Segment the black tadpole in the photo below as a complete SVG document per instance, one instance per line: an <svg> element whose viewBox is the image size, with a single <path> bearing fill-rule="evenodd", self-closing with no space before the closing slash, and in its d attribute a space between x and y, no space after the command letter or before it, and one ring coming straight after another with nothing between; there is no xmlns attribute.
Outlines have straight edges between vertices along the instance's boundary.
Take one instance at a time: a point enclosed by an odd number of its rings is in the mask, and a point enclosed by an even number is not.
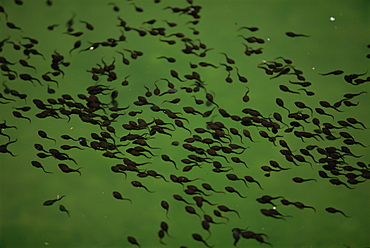
<svg viewBox="0 0 370 248"><path fill-rule="evenodd" d="M39 129L38 134L41 138L45 138L46 139L53 140L56 144L56 140L47 136L46 132L45 132L41 130L40 131Z"/></svg>
<svg viewBox="0 0 370 248"><path fill-rule="evenodd" d="M213 95L209 93L206 93L206 99L210 102L214 104L218 107L220 106L214 102L213 99Z"/></svg>
<svg viewBox="0 0 370 248"><path fill-rule="evenodd" d="M236 210L229 209L228 207L223 205L219 205L218 208L220 210L223 212L235 212L239 218L241 218L239 214Z"/></svg>
<svg viewBox="0 0 370 248"><path fill-rule="evenodd" d="M299 177L296 177L292 178L293 181L297 183L301 183L309 181L316 181L317 183L317 180L315 179L304 179Z"/></svg>
<svg viewBox="0 0 370 248"><path fill-rule="evenodd" d="M34 167L39 168L41 168L45 173L49 173L52 174L54 173L45 171L44 167L42 166L40 162L36 161L31 161L31 163Z"/></svg>
<svg viewBox="0 0 370 248"><path fill-rule="evenodd" d="M74 46L69 52L70 55L72 51L80 47L82 43L81 40L76 41L74 44Z"/></svg>
<svg viewBox="0 0 370 248"><path fill-rule="evenodd" d="M52 200L47 200L42 204L45 206L50 206L54 204L55 202L59 201L67 195L63 195L61 196L57 195L57 198Z"/></svg>
<svg viewBox="0 0 370 248"><path fill-rule="evenodd" d="M284 104L283 100L279 98L276 98L276 104L281 107L287 110L290 115L290 110L285 107Z"/></svg>
<svg viewBox="0 0 370 248"><path fill-rule="evenodd" d="M142 185L142 183L138 181L132 181L131 184L135 187L139 187L144 188L147 192L152 193L154 193L154 191L152 191L148 190L146 186Z"/></svg>
<svg viewBox="0 0 370 248"><path fill-rule="evenodd" d="M75 172L79 173L80 177L81 176L81 172L79 170L83 167L81 167L77 169L73 169L69 168L66 164L58 164L58 166L61 170L62 172L67 173Z"/></svg>
<svg viewBox="0 0 370 248"><path fill-rule="evenodd" d="M127 239L130 243L136 245L140 248L141 246L140 245L134 237L130 236L128 236Z"/></svg>
<svg viewBox="0 0 370 248"><path fill-rule="evenodd" d="M227 186L226 185L225 190L230 193L235 193L239 195L239 197L243 198L247 198L247 196L243 196L236 190L232 187L231 186Z"/></svg>
<svg viewBox="0 0 370 248"><path fill-rule="evenodd" d="M14 157L17 155L15 155L10 151L7 149L7 146L11 144L16 142L17 140L17 139L13 141L10 141L5 144L0 145L0 153L8 153L12 156Z"/></svg>
<svg viewBox="0 0 370 248"><path fill-rule="evenodd" d="M213 246L208 245L206 241L203 239L201 235L197 234L192 234L193 239L200 242L204 243L208 248L215 247Z"/></svg>
<svg viewBox="0 0 370 248"><path fill-rule="evenodd" d="M113 192L113 197L120 200L126 200L130 201L131 205L132 204L132 200L127 198L123 198L122 194L116 191Z"/></svg>
<svg viewBox="0 0 370 248"><path fill-rule="evenodd" d="M263 190L263 189L258 181L256 181L253 177L249 176L246 176L244 177L247 182L253 183L253 182L257 184L259 187L259 188Z"/></svg>
<svg viewBox="0 0 370 248"><path fill-rule="evenodd" d="M165 209L166 211L166 217L168 218L169 205L167 201L162 200L161 203L161 207Z"/></svg>
<svg viewBox="0 0 370 248"><path fill-rule="evenodd" d="M216 193L224 193L226 192L218 191L214 190L211 185L207 184L208 183L203 183L202 186L204 189L215 192Z"/></svg>
<svg viewBox="0 0 370 248"><path fill-rule="evenodd" d="M187 213L188 211L188 213L196 215L201 219L200 215L198 214L194 208L190 206L186 206L185 209Z"/></svg>
<svg viewBox="0 0 370 248"><path fill-rule="evenodd" d="M41 86L43 86L40 81L41 80L39 80L36 78L31 77L29 74L21 74L19 75L20 79L21 79L25 81L29 81L35 86L34 82L32 81L36 80Z"/></svg>
<svg viewBox="0 0 370 248"><path fill-rule="evenodd" d="M168 155L162 154L164 155L161 155L162 160L168 162L172 162L174 165L176 169L178 169L176 164L173 160L172 161Z"/></svg>
<svg viewBox="0 0 370 248"><path fill-rule="evenodd" d="M66 212L68 216L69 217L70 217L69 210L66 209L64 205L59 205L59 208L61 212Z"/></svg>
<svg viewBox="0 0 370 248"><path fill-rule="evenodd" d="M291 32L286 32L285 34L290 37L310 37L310 35L298 34Z"/></svg>
<svg viewBox="0 0 370 248"><path fill-rule="evenodd" d="M329 207L325 209L327 212L332 213L341 213L344 217L349 218L351 217L349 216L348 216L343 212L340 210L338 210L332 207Z"/></svg>
<svg viewBox="0 0 370 248"><path fill-rule="evenodd" d="M243 182L246 186L247 187L249 186L247 185L245 180L241 178L238 178L237 175L233 174L226 174L226 176L229 180L234 181L243 181Z"/></svg>
<svg viewBox="0 0 370 248"><path fill-rule="evenodd" d="M6 129L13 128L17 129L17 127L15 126L9 126L7 125L5 119L3 123L0 123L0 135L6 136L8 139L9 142L10 140L10 136L6 134L3 133L3 130Z"/></svg>
<svg viewBox="0 0 370 248"><path fill-rule="evenodd" d="M17 118L21 118L26 119L31 123L31 119L22 115L21 113L17 111L13 111L12 114L13 112L13 116Z"/></svg>

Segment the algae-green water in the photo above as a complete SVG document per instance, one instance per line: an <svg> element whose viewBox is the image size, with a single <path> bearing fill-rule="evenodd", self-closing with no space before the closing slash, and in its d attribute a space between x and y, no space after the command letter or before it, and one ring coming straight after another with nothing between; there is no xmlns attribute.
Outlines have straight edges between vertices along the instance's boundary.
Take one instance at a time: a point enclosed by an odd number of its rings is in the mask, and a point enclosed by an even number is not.
<svg viewBox="0 0 370 248"><path fill-rule="evenodd" d="M0 13L1 75L0 121L16 128L3 128L0 145L13 141L0 156L0 247L139 247L127 240L133 236L141 247L207 247L204 243L193 239L192 234L200 234L210 247L234 247L233 228L239 228L261 235L265 243L241 237L235 247L301 247L370 247L369 192L369 131L358 124L346 128L337 123L351 117L370 127L369 96L366 92L347 100L354 106L346 106L344 94L355 94L369 91L370 1L290 1L212 0L188 2L184 0L138 1L32 0L22 1L0 0L0 6L5 10ZM307 163L294 160L297 165L286 160L279 150L287 150L279 144L279 140L286 141L294 155L311 144L322 148L348 146L356 157L337 150L335 174L322 168L326 163L316 163L306 155ZM88 96L87 88L94 85L107 89L97 95L102 107L93 111L97 125L82 121L78 114L62 115L60 109L73 110L65 104L49 104L47 99L57 99L67 94L87 108L87 102L78 97L79 93ZM109 107L129 108L116 113L122 114L109 125L115 128L114 141L118 148L117 159L102 156L106 150L91 148L92 134L106 131L101 115L111 120ZM227 146L230 142L247 148L240 154L217 153L226 157L197 154L182 147L193 134L216 140L211 146ZM241 110L248 108L259 111L257 119L280 124L277 133L257 122L247 126L220 114L219 108L241 118L252 117ZM138 172L114 173L110 167L123 163L122 157L140 163L151 162L137 167L140 172L153 170L165 177L138 177ZM129 134L141 134L152 148L144 147L154 154L147 157L130 155L126 150L139 145L119 139ZM150 123L155 117L172 124L164 125L166 134L149 132L153 124L141 130L125 130L122 125L140 119ZM134 104L138 97L154 91L157 86L161 94L146 97L148 102L175 113L191 132L177 126L165 111L152 111L149 105L139 106ZM298 138L293 131L317 134L326 122L342 129L329 129L336 140L328 140L323 133L315 138ZM217 139L209 133L196 133L194 129L201 128L213 132L205 122L222 122L227 129L222 129L226 137ZM92 80L92 68L103 67L114 63L117 78L108 82L108 75L99 75L98 81ZM208 159L184 173L185 165L181 160L192 154ZM43 119L35 116L43 111L34 104L34 99L40 100L56 112ZM49 154L49 149L57 149L75 160L59 160L51 156L41 159L37 153ZM282 99L288 111L309 114L306 120L289 119L287 110L276 104L276 98ZM288 170L272 172L268 178L260 167L270 166L269 161L275 161ZM64 65L59 63L60 75L52 76L52 54L63 56ZM251 176L262 185L263 190L255 183L227 180L228 172L240 177ZM267 75L265 69L278 63L290 73ZM273 118L273 113L280 113L287 125L295 121L302 125L288 132L288 127ZM228 220L215 216L213 212L221 204L239 212L221 212ZM183 191L189 185L195 185L208 195L188 195ZM200 225L205 214L210 215L217 224L210 223L210 234ZM344 183L335 186L317 173L321 170ZM170 181L170 174L198 180L182 184ZM359 144L347 145L339 132L349 132ZM192 107L201 113L214 109L209 117L184 112L183 107ZM256 199L266 195L279 198L272 201L276 206L259 203ZM194 204L193 196L200 196L216 205L203 204L201 209ZM259 210L276 208L283 216L267 217ZM170 227L161 244L158 235L162 221ZM293 205L282 205L283 198L292 202L300 202L313 208L300 209ZM81 146L78 141L64 140L61 135L87 139L88 147ZM320 100L332 104L342 101L338 110L321 107ZM57 164L65 164L81 173L64 173ZM227 172L215 173L213 161L219 161ZM118 200L111 195L115 190L133 202ZM355 173L358 184L347 183L347 173ZM276 145L260 135L261 130L276 138ZM57 199L58 195L66 196L49 207L42 204L48 200ZM316 161L327 156L319 153L316 148L310 151ZM169 90L166 79L172 83L178 92L160 95ZM231 186L247 199L226 191L224 186ZM139 181L151 191L132 186L131 181ZM210 146L197 141L189 144L207 150ZM48 173L31 165L31 161L39 161ZM298 183L291 181L294 177L317 180ZM202 183L207 183L220 193L204 190ZM302 102L313 110L297 108L294 102ZM192 206L199 216L185 212L185 206ZM78 146L82 149L61 150L62 145ZM334 117L318 114L314 108L321 108ZM249 130L255 143L243 135L243 129ZM162 160L162 154L168 155L177 165ZM165 34L150 34L157 28L165 28ZM238 157L248 165L232 162L230 157ZM345 214L326 212L327 207L338 209ZM245 54L246 44L249 50L262 48L257 53ZM29 81L21 79L20 74L26 74L36 79ZM52 140L41 138L37 133L43 130ZM189 204L173 199L176 194L181 195ZM37 151L33 144L41 144L47 152ZM160 201L169 202L168 216ZM130 56L135 50L144 53L135 59ZM311 82L308 88L290 82ZM12 111L17 111L30 120L15 117ZM194 71L201 77L186 80L185 75L192 76ZM286 31L308 36L288 37ZM25 60L34 68L22 66L18 60ZM320 75L338 70L344 71L338 75ZM292 92L282 92L279 85L286 85ZM45 73L58 83L44 81ZM242 136L230 134L230 128L235 128ZM113 103L111 96L114 89L119 94ZM345 75L360 74L348 82ZM188 93L185 89L197 87L200 91ZM173 64L160 56L176 58ZM312 123L313 117L321 121L319 127ZM92 24L94 29L90 31L82 21ZM213 96L213 103L206 99L206 92ZM71 216L60 210L58 205L63 205ZM237 72L249 81L243 83L238 77ZM171 70L177 72L181 81L171 75ZM135 116L128 115L130 111L143 111ZM24 52L34 48L40 55ZM249 99L247 103L242 100L248 90ZM182 99L178 104L169 103L176 98ZM76 41L81 41L81 46L73 50ZM201 61L217 66L200 66ZM66 31L69 19L73 31ZM14 108L32 107L26 112ZM227 63L225 54L236 63ZM190 53L183 52L186 46L192 48ZM197 106L194 98L205 101ZM130 63L123 64L122 53ZM176 44L170 45L164 40L173 40ZM292 61L290 65L278 56ZM19 94L27 94L25 99L20 99ZM244 28L257 27L256 32ZM25 37L36 39L37 45ZM82 31L79 37L70 34ZM255 38L262 39L265 43L258 43ZM314 93L310 97L303 89ZM53 31L47 28L55 24ZM233 82L227 82L228 74ZM142 37L138 31L146 32Z"/></svg>

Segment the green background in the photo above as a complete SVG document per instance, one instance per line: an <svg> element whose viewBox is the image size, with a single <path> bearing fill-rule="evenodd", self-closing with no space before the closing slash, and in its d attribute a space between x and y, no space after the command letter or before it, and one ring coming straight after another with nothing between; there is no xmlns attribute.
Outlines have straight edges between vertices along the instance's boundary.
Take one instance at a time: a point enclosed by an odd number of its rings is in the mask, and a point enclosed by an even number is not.
<svg viewBox="0 0 370 248"><path fill-rule="evenodd" d="M369 83L354 86L344 82L343 75L324 77L318 74L341 69L347 74L364 73L369 70L368 48L370 33L370 1L197 1L193 4L202 6L200 23L194 26L185 23L192 20L191 16L174 14L165 6L187 7L187 1L166 1L156 4L152 1L115 1L121 10L115 13L108 1L53 1L52 7L39 0L30 0L19 6L12 1L1 0L0 4L8 14L8 20L21 27L23 31L7 29L4 13L0 15L0 40L10 37L16 43L23 37L34 37L40 42L35 48L47 58L33 56L27 61L37 68L37 72L18 64L10 67L19 73L28 73L37 78L50 69L50 56L56 49L71 65L62 69L65 73L64 78L59 77L55 95L47 94L46 87L19 80L9 81L4 75L0 78L8 87L28 95L28 99L0 105L0 117L18 128L3 131L18 141L7 148L17 155L0 154L0 247L134 247L127 242L127 236L134 236L142 247L161 247L157 233L160 229L160 221L169 223L169 234L175 238L165 237L163 241L170 247L206 247L192 239L191 234L198 233L207 238L207 232L202 229L199 218L185 212L183 203L174 200L172 195L180 194L191 202L191 197L185 195L181 185L150 178L139 179L131 172L126 181L123 175L111 173L110 167L122 161L104 158L100 152L91 149L66 151L79 164L67 163L72 168L82 167L82 176L62 173L57 166L59 162L52 158L38 159L33 144L38 143L49 149L65 144L76 145L74 141L66 141L59 138L63 134L91 139L89 133L101 131L98 127L83 123L74 115L69 123L64 119L38 119L33 116L40 111L33 106L32 99L46 100L70 93L76 100L78 93L86 94L86 88L94 83L88 71L103 59L110 64L114 56L118 80L110 83L103 78L97 83L107 85L119 91L119 107L131 106L129 110L145 110L139 117L120 116L114 124L118 138L129 133L119 126L141 117L149 122L155 116L167 121L171 119L148 110L148 106L138 107L132 104L138 95L145 95L144 86L154 90L154 81L167 77L176 87L189 86L188 82L181 83L170 76L170 70L176 70L180 76L192 73L188 63L208 62L213 64L226 63L222 51L235 60L241 74L248 78L248 84L239 83L233 70L234 83L229 84L224 81L227 75L224 69L200 68L195 69L205 82L207 90L214 95L215 102L232 114L240 115L243 108L256 109L266 116L279 111L287 122L286 111L275 104L276 97L281 97L292 112L300 110L294 106L294 101L301 101L313 108L319 107L319 101L337 102L346 93L369 91ZM229 182L223 174L212 173L210 163L186 173L175 170L172 164L163 162L159 156L151 159L152 164L142 167L155 170L169 179L169 174L184 175L191 179L200 177L219 191L229 184L249 198L243 199L234 194L215 194L205 199L237 210L242 218L238 219L234 213L223 214L231 219L228 224L211 225L212 236L206 242L217 247L232 247L233 241L231 229L238 227L269 235L265 240L277 247L365 247L370 246L369 183L358 184L352 191L343 186L334 186L317 175L322 166L314 164L312 169L307 165L295 166L286 162L279 152L281 148L259 137L257 128L249 128L255 143L243 138L244 146L250 147L239 157L248 163L249 169L240 164L227 164L223 158L216 159L226 166L232 166L236 175L251 175L262 184L263 190L251 183L247 189L241 182ZM205 58L182 54L183 44L179 41L174 47L158 41L158 36L140 37L135 31L125 32L127 40L114 48L100 47L94 51L68 54L76 40L82 40L81 50L91 42L98 42L121 35L117 15L125 20L130 27L151 27L143 21L157 19L156 25L167 27L163 20L178 23L177 28L167 28L167 33L181 32L193 39L199 38L210 50ZM293 89L299 88L289 84L288 80L296 81L294 76L284 76L271 80L258 66L263 60L271 61L280 56L291 59L295 67L303 71L307 81L313 84L308 89L316 93L314 97L281 92L277 86L284 83ZM269 207L258 203L254 200L264 195L282 196L291 201L300 201L317 209L316 214L310 209L301 210L294 207L277 206L281 214L294 216L284 221L262 216L260 209ZM162 150L152 150L156 155L167 154L182 168L180 161L191 153L180 147L170 146L173 140L182 141L189 136L188 131L177 128L172 139L164 135L157 135L147 143ZM212 107L195 106L192 95L180 90L175 95L153 96L150 100L162 107L181 112L183 106L192 106L203 113ZM370 126L368 93L352 99L360 104L356 107L341 107L343 114L327 109L328 113L335 115L335 122L351 116ZM222 121L227 127L244 128L240 124L220 116L215 109L213 117L206 120L199 116L184 115L191 123L185 125L192 130L198 127L206 128L205 121ZM246 56L240 35L262 37L266 42L261 55ZM317 142L313 140L302 142L292 134L283 134L289 145L295 151L313 143L322 147L343 145L341 140ZM277 160L282 167L293 168L265 178L259 166L268 165L268 160ZM126 66L121 63L121 48L143 51L144 55ZM21 51L15 51L7 42L0 55L13 62L25 57ZM64 34L65 23L76 12L74 29L85 34L78 38ZM32 111L23 114L32 118L32 123L12 116L13 107L32 106ZM347 158L347 162L352 166L357 161L369 162L369 151L359 146L351 146L352 153L365 155L358 160ZM360 142L368 145L369 130L347 130ZM54 199L57 194L68 196L51 207L41 206L45 200ZM237 247L260 247L257 241L241 239ZM30 165L31 160L39 160L51 174L46 174ZM346 218L339 214L328 214L325 207L337 207L352 218ZM137 179L155 193L151 194L140 188L133 188L130 183ZM134 202L118 201L112 197L112 191L118 191ZM295 177L314 178L319 182L293 183L291 178ZM310 35L309 38L290 38L284 34L289 31ZM170 203L169 220L159 204L163 199ZM42 139L36 133L41 129L58 142ZM160 56L176 57L177 62L173 64L156 59ZM179 97L183 100L177 106L160 102ZM240 26L259 27L260 31L253 33L246 30L237 31ZM84 20L94 25L94 31L87 30L78 20ZM71 218L58 210L59 202L70 211ZM251 102L245 104L242 100L248 85ZM204 211L210 215L215 207L205 204ZM331 122L331 118L313 114L323 122ZM129 86L124 87L119 83L128 75ZM130 3L135 3L145 10L138 13ZM196 37L187 27L194 27L201 33ZM110 96L99 96L102 102L110 102ZM158 82L162 92L166 90L166 82ZM59 23L54 31L47 30L47 26ZM144 162L148 159L131 157L133 161ZM312 132L315 126L307 123L307 131ZM204 90L195 95L204 100ZM7 137L0 137L1 144L7 143ZM192 182L200 188L203 181ZM250 44L255 49L259 44ZM223 221L214 216L216 222Z"/></svg>

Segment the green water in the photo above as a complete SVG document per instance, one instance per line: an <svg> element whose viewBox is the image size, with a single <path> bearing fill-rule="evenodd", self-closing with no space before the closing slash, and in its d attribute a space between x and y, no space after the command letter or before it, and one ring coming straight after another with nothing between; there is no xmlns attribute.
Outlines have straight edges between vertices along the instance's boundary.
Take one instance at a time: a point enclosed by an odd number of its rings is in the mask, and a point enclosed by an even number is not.
<svg viewBox="0 0 370 248"><path fill-rule="evenodd" d="M169 174L204 179L185 184L200 187L205 182L222 191L225 186L232 186L248 199L243 199L234 194L212 194L204 199L239 211L240 219L233 213L222 213L231 220L226 224L211 225L211 236L206 242L217 247L233 247L232 229L238 227L269 235L264 239L275 247L370 247L369 181L356 185L350 190L342 185L336 186L317 176L322 164L296 166L286 161L279 151L282 147L273 145L257 133L267 128L245 127L229 118L224 118L215 110L209 118L184 113L182 107L191 106L201 112L211 110L214 106L196 105L192 96L205 100L205 91L187 94L179 87L189 87L193 82L180 82L169 74L173 69L182 77L195 71L200 74L208 92L213 94L215 102L231 114L243 117L242 108L257 109L265 118L278 111L286 124L294 119L287 119L287 111L276 105L275 98L280 97L291 112L300 111L293 103L299 100L312 108L320 107L319 101L337 102L343 98L343 94L369 91L369 82L354 86L344 81L344 75L366 73L370 66L369 54L370 20L370 1L362 1L194 1L201 6L199 25L186 24L194 17L174 13L165 7L170 6L184 8L189 5L186 1L163 0L157 4L152 1L115 1L121 11L115 12L109 1L54 0L51 7L41 0L29 0L18 6L11 0L0 0L0 4L8 15L0 13L0 41L10 37L9 41L25 44L30 42L20 37L32 37L40 42L34 47L46 57L32 55L29 59L9 43L4 44L0 55L12 63L24 59L37 70L23 67L18 63L8 67L19 73L27 73L41 80L43 86L1 75L0 79L7 87L28 95L26 101L4 93L5 87L0 86L4 96L16 100L6 104L0 104L0 119L17 128L2 130L16 142L7 147L15 156L0 153L0 247L136 247L127 241L128 236L135 237L141 247L207 247L191 237L194 232L205 238L209 235L202 227L199 217L187 213L184 208L186 204L173 199L173 194L179 194L193 204L192 197L185 194L180 184L149 177L139 178L130 171L126 180L123 174L112 172L110 167L123 161L104 157L101 152L90 149L65 151L79 164L52 158L39 159L33 144L40 143L47 149L60 149L61 144L78 145L78 142L62 140L59 136L84 137L91 141L90 133L101 133L100 128L83 122L75 115L70 119L36 118L35 114L42 112L33 104L32 99L60 98L62 94L69 94L78 102L77 94L87 94L86 88L95 84L102 84L118 91L118 107L131 107L126 112L143 110L143 114L132 117L125 115L112 124L119 138L130 133L120 126L140 117L149 122L155 117L174 123L166 115L151 111L148 106L136 106L132 103L145 94L145 86L154 91L154 81L164 78L170 80L178 90L177 94L151 97L147 100L175 112L181 112L190 122L183 121L188 129L206 128L206 121L221 121L227 128L248 129L256 143L232 135L233 143L249 147L239 158L248 163L248 169L241 164L227 163L222 157L214 159L234 169L230 172L242 177L249 174L260 182L264 190L259 189L257 185L228 181L224 173L212 173L212 164L206 163L187 172L180 171L185 165L179 161L192 153L182 148L183 140L190 137L188 131L179 128L171 132L173 137L157 134L147 141L151 146L161 148L150 150L157 156L149 159L127 155L125 146L120 149L129 158L137 162L153 162L138 168L158 171L169 181ZM157 19L153 27L166 27L166 34L181 32L193 40L198 39L210 49L203 58L181 52L185 44L175 37L161 38L178 41L174 46L159 41L159 36L140 37L136 31L123 32L127 39L114 47L100 47L92 51L78 53L92 43L120 37L122 28L118 26L118 16L127 22L127 26L149 30L151 26L142 22ZM301 88L288 82L297 81L295 75L286 75L273 79L257 67L263 61L273 61L280 56L291 59L294 65L312 85L306 89L315 92L314 96L286 93L278 89L282 83L293 90ZM340 107L344 112L326 109L336 120L314 113L313 117L337 126L337 121L352 117L370 126L369 107L370 99L367 93L349 100L355 103L360 102L357 107ZM254 200L264 195L279 196L315 207L316 211L282 205L278 199L274 201L282 214L293 216L282 220L266 217L260 213L260 209L272 207ZM283 124L279 133L295 153L308 145L341 147L343 139L319 141L308 139L304 143L292 133L285 133ZM248 83L239 82L234 68L231 74L234 83L225 83L227 73L224 68L200 67L191 70L189 63L207 62L216 65L226 62L222 52L234 59L241 75L248 79ZM50 71L51 55L56 49L71 66L61 68L66 76L52 77L59 82L59 88L42 80L41 75ZM96 83L87 71L104 61L110 65L114 57L118 79L109 83L104 76ZM264 38L265 44L247 44L254 49L262 47L263 54L246 56L240 35ZM348 156L345 162L355 167L358 161L369 163L368 149L355 145L350 147L354 154L363 156L358 159ZM281 166L292 169L276 173L267 178L260 167L268 164L269 159L278 161ZM346 129L357 141L369 146L369 130ZM85 32L80 38L65 34L67 21L75 14L73 29ZM162 220L168 223L170 237L166 236L162 241L168 245L161 245L157 234ZM270 247L255 240L241 238L236 247ZM24 106L32 106L31 111L21 113L33 122L13 117L12 110ZM65 163L72 168L82 167L80 176L76 173L65 174L59 170L57 163ZM226 221L213 215L215 207L204 203L203 210L217 222ZM52 206L43 206L43 201L55 199L57 194L67 196ZM122 48L144 52L143 56L134 60ZM135 179L156 193L149 193L141 188L135 188L129 183ZM54 173L48 175L30 164L32 160L40 161L46 170ZM161 160L161 154L167 154L176 162L180 170L176 170L172 164ZM318 182L293 183L292 177L315 178ZM112 197L112 191L117 191L134 202L120 201ZM326 207L335 207L351 217L325 212ZM322 76L318 74L343 69L344 74L336 76ZM36 133L42 130L57 141L42 139ZM311 36L291 38L284 34L288 31ZM95 27L93 31L87 30L79 20L87 21ZM122 51L130 61L130 65L123 65L122 56L115 51ZM315 125L301 122L307 132L313 132ZM82 46L69 54L76 40L82 40ZM170 206L168 217L160 202L166 200ZM165 80L157 83L162 93L168 89ZM176 57L176 63L169 63L158 56ZM258 27L259 31L238 30L241 26ZM179 104L161 103L178 97L182 99ZM70 211L70 216L58 210L60 203ZM249 103L243 103L242 98L247 90L249 86ZM12 22L23 31L8 28L5 22ZM98 95L100 102L110 102L110 96ZM60 24L52 32L46 28L51 24ZM8 137L0 136L0 145L8 142ZM177 23L172 29L162 20ZM47 85L56 90L55 94L47 93ZM144 12L137 12L131 2L142 8ZM200 34L195 36L189 28L194 27ZM194 142L193 145L207 149L206 145ZM128 87L120 84L128 76ZM181 146L172 146L171 141L179 141ZM312 151L316 159L322 157L316 151ZM203 211L195 206L196 212L203 216ZM204 138L212 138L207 134L199 134ZM133 132L141 134L147 131L142 130ZM339 131L331 130L338 137ZM95 112L104 115L102 110Z"/></svg>

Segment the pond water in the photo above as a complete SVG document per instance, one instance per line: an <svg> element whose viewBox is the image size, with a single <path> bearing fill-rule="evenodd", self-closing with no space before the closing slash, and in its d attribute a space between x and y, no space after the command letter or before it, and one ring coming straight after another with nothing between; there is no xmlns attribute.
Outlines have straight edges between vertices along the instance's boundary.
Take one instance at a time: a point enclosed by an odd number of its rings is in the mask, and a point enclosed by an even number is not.
<svg viewBox="0 0 370 248"><path fill-rule="evenodd" d="M234 247L370 247L369 180L369 107L370 30L370 1L282 1L226 0L204 1L169 0L153 1L42 0L22 1L2 0L0 18L1 61L0 92L1 145L0 164L0 247ZM291 179L295 178L314 179L298 183ZM186 206L194 208L196 214L187 213ZM222 212L222 205L237 212ZM204 189L208 183L218 193ZM205 220L204 214L212 217L214 223ZM330 213L326 208L333 208L342 212ZM174 199L174 195L180 195L186 202ZM155 118L169 124L152 123ZM284 108L277 104L277 99L283 100ZM40 137L41 130L51 139ZM231 187L241 194L227 192ZM135 187L136 180L146 187ZM202 207L196 206L196 199L201 200ZM168 212L163 207L163 201L169 205ZM223 217L216 216L214 210L221 212ZM163 176L149 176L153 171ZM75 140L62 139L66 134ZM195 185L201 192L190 190ZM230 144L244 147L234 149ZM275 198L269 203L267 195ZM234 176L241 180L229 180ZM174 162L166 160L165 154ZM308 151L312 157L303 154Z"/></svg>

